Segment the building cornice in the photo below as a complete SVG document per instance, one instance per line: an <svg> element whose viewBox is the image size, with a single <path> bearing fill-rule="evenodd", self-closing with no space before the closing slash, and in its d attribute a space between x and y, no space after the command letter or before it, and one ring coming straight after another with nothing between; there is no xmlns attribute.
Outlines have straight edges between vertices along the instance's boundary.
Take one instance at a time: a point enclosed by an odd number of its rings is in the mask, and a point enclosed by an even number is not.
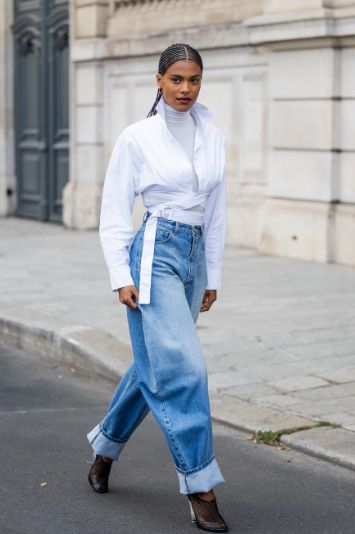
<svg viewBox="0 0 355 534"><path fill-rule="evenodd" d="M78 39L73 42L71 52L73 61L86 61L154 55L158 54L172 42L187 42L201 50L266 45L270 48L282 46L293 47L303 46L308 42L314 46L314 41L318 41L320 46L324 45L329 46L329 41L334 41L334 45L354 45L355 37L355 14L348 13L347 17L336 17L331 10L320 10L316 12L300 12L291 15L267 15L248 19L244 21L226 24L203 26L197 26L166 32L140 34L135 36Z"/></svg>

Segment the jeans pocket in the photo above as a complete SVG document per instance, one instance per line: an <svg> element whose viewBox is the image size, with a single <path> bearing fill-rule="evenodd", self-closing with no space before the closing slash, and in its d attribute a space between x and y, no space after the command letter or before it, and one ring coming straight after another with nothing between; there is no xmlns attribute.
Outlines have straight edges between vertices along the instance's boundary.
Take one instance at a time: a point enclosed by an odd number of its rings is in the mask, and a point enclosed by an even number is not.
<svg viewBox="0 0 355 534"><path fill-rule="evenodd" d="M155 238L155 244L160 244L168 242L171 238L173 234L173 230L162 229L158 229L157 227Z"/></svg>

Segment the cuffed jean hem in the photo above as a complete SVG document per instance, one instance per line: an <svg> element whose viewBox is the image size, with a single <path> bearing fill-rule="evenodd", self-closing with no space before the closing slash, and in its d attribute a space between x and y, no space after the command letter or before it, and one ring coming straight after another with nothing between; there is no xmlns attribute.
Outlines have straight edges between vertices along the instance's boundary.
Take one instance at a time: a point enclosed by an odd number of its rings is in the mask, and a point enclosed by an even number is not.
<svg viewBox="0 0 355 534"><path fill-rule="evenodd" d="M177 471L180 488L180 493L185 495L195 493L201 493L210 491L214 486L225 481L217 462L214 458L208 465L200 470L187 474Z"/></svg>
<svg viewBox="0 0 355 534"><path fill-rule="evenodd" d="M93 449L95 454L110 458L113 460L118 460L119 457L126 443L127 442L120 442L114 441L108 438L103 432L99 424L91 430L87 435L88 440Z"/></svg>

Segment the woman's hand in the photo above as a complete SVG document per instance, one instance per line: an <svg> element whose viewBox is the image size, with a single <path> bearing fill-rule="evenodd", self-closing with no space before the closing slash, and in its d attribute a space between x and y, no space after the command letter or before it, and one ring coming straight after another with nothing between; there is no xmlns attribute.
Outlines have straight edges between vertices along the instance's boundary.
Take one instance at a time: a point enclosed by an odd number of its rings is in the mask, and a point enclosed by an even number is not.
<svg viewBox="0 0 355 534"><path fill-rule="evenodd" d="M119 299L121 303L126 305L130 308L133 309L137 308L136 300L139 299L139 293L137 289L134 285L128 285L130 286L126 286L119 289L118 290Z"/></svg>
<svg viewBox="0 0 355 534"><path fill-rule="evenodd" d="M205 292L200 310L202 312L209 311L212 305L217 299L217 290L213 290L207 289Z"/></svg>

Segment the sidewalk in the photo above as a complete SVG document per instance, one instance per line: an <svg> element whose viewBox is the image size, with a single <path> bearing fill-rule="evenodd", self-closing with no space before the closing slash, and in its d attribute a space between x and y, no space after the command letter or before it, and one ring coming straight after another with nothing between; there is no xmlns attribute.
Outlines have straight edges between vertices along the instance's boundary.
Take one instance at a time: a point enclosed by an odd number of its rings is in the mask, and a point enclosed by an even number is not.
<svg viewBox="0 0 355 534"><path fill-rule="evenodd" d="M198 332L204 348L208 368L212 411L215 419L251 432L262 430L284 431L304 427L308 429L283 436L282 442L355 469L355 269L334 265L324 265L264 256L253 251L229 248L225 254L223 288L219 293L218 301L210 312L201 314L198 323ZM78 372L99 373L112 379L122 374L128 366L131 356L125 310L111 291L97 232L74 232L55 225L10 218L0 220L0 337L4 343L10 343L36 350L40 356L60 359L70 364ZM312 428L318 422L332 423L340 426Z"/></svg>

